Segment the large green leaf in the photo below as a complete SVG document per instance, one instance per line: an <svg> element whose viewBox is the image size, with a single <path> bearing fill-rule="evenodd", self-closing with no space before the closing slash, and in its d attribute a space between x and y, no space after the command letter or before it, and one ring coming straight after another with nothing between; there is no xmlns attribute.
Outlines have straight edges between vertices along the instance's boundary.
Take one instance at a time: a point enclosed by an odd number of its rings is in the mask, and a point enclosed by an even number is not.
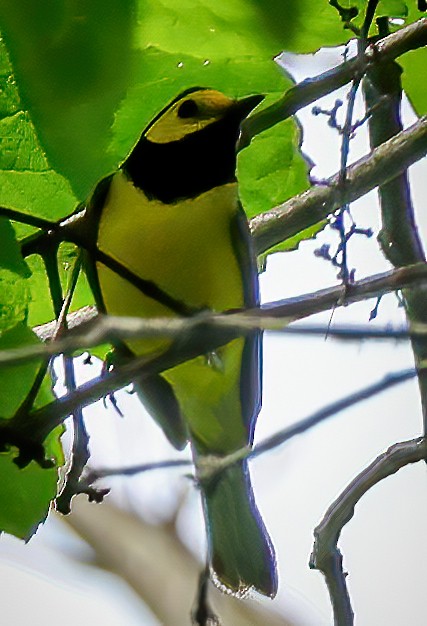
<svg viewBox="0 0 427 626"><path fill-rule="evenodd" d="M186 87L197 85L213 86L235 96L255 92L282 92L288 84L274 66L271 58L285 49L305 51L342 42L347 36L334 9L325 1L317 3L314 13L312 0L267 0L261 3L257 0L170 0L93 0L89 3L71 3L64 0L50 0L36 5L30 0L17 3L0 3L0 23L12 61L23 109L29 113L50 166L67 178L78 198L84 200L97 181L116 166L127 154L141 131L154 114ZM57 198L57 204L66 213L68 206L62 198ZM41 198L48 190L36 189ZM16 109L20 108L19 99L14 95Z"/></svg>
<svg viewBox="0 0 427 626"><path fill-rule="evenodd" d="M65 0L50 0L40 3L24 0L18 3L0 3L0 23L13 65L24 109L29 112L51 166L56 171L66 176L81 198L85 197L95 182L111 165L111 157L107 158L106 152L115 109L125 95L128 77L132 67L131 51L132 45L131 15L134 2L127 0L92 0L86 3L72 3Z"/></svg>

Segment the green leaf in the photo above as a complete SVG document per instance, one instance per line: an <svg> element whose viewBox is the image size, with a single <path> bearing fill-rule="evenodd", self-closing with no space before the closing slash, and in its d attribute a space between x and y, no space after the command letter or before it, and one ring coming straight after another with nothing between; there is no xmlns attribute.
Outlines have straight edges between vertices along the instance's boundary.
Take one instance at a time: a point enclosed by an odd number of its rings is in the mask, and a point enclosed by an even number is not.
<svg viewBox="0 0 427 626"><path fill-rule="evenodd" d="M416 112L420 116L427 113L427 91L425 87L425 81L424 77L427 66L427 48L424 47L406 54L398 60L403 69L402 82L403 88Z"/></svg>
<svg viewBox="0 0 427 626"><path fill-rule="evenodd" d="M412 105L418 115L425 115L427 112L427 91L425 87L424 75L427 65L427 48L419 48L421 49L409 52L399 59L399 65L403 67L402 82L402 86Z"/></svg>
<svg viewBox="0 0 427 626"><path fill-rule="evenodd" d="M53 306L50 295L48 280L43 261L39 255L32 255L26 260L31 271L32 275L29 281L30 297L28 323L31 328L51 321L55 318Z"/></svg>
<svg viewBox="0 0 427 626"><path fill-rule="evenodd" d="M297 194L309 188L308 174L309 166L302 156L300 149L300 131L294 119L288 119L258 136L252 141L251 145L239 154L238 165L239 195L243 205L249 217L253 216L270 209Z"/></svg>
<svg viewBox="0 0 427 626"><path fill-rule="evenodd" d="M59 220L73 211L78 203L67 180L52 170L36 171L0 170L0 205L18 210L24 214L29 214L52 220ZM28 234L35 229L19 229L20 236ZM0 122L0 133L2 132Z"/></svg>
<svg viewBox="0 0 427 626"><path fill-rule="evenodd" d="M75 205L76 201L66 180L51 169L45 154L40 146L34 126L27 111L23 110L15 79L4 42L0 38L0 205L35 214L52 219L58 218L70 212Z"/></svg>
<svg viewBox="0 0 427 626"><path fill-rule="evenodd" d="M16 325L17 323L26 319L28 311L29 291L27 280L22 278L17 274L8 270L0 270L0 331L6 330Z"/></svg>
<svg viewBox="0 0 427 626"><path fill-rule="evenodd" d="M278 252L289 252L297 250L301 242L316 238L317 235L325 228L328 223L328 220L323 220L303 230L267 251L261 258L262 263L268 255Z"/></svg>
<svg viewBox="0 0 427 626"><path fill-rule="evenodd" d="M49 285L47 276L42 258L38 255L33 255L27 259L32 274L29 283L31 298L29 306L28 322L31 327L39 326L53 320L55 316L50 294ZM57 259L63 293L65 296L68 292L71 274L78 256L78 248L72 244L68 243L64 243L59 247ZM94 298L87 281L83 268L80 273L70 306L70 312L75 311L85 306L94 304Z"/></svg>
<svg viewBox="0 0 427 626"><path fill-rule="evenodd" d="M46 518L52 499L56 496L58 476L57 466L63 464L64 460L61 444L59 438L63 431L62 426L55 429L47 438L44 445L47 458L54 458L57 467L49 469L43 469L33 461L23 469L19 469L13 461L18 452L13 449L0 455L0 530L27 540L35 531L40 523ZM0 415L4 420L13 417L32 387L40 366L39 362L33 361L24 364L2 367L0 379ZM0 350L6 350L35 344L39 342L33 332L22 323L0 336ZM49 380L45 379L37 397L35 406L39 407L52 399Z"/></svg>
<svg viewBox="0 0 427 626"><path fill-rule="evenodd" d="M14 326L19 322L25 320L27 316L29 299L28 278L31 272L22 257L17 243L14 231L8 220L0 217L0 331L3 331Z"/></svg>
<svg viewBox="0 0 427 626"><path fill-rule="evenodd" d="M15 233L9 221L4 218L0 218L0 239L1 243L0 250L0 269L8 269L8 270L24 277L28 277L30 273L29 269L22 257L19 246L17 243Z"/></svg>
<svg viewBox="0 0 427 626"><path fill-rule="evenodd" d="M427 48L423 47L405 54L396 61L403 67L402 82L403 88L409 99L417 114L421 116L427 113L427 91L425 87L425 75L427 64ZM406 22L408 24L427 16L424 12L418 11L415 0L409 4L409 13Z"/></svg>
<svg viewBox="0 0 427 626"><path fill-rule="evenodd" d="M400 0L380 0L376 12L376 17L404 18L408 17L408 9L407 2Z"/></svg>
<svg viewBox="0 0 427 626"><path fill-rule="evenodd" d="M238 165L239 192L241 200L248 217L252 217L286 201L290 198L308 189L310 185L308 175L311 165L303 156L300 149L300 129L294 119L288 119L258 136L252 141L251 145L239 154ZM258 259L261 268L265 263L266 259L269 254L281 251L292 251L297 249L301 241L314 238L325 226L327 221L323 220L275 246Z"/></svg>
<svg viewBox="0 0 427 626"><path fill-rule="evenodd" d="M132 57L133 37L132 28L133 0L93 0L87 3L71 3L64 0L50 0L35 4L30 0L17 3L1 3L0 8L0 21L18 82L24 110L29 111L44 150L52 167L70 181L79 198L84 199L93 185L112 165L111 157L106 152L115 109L125 96L133 61Z"/></svg>
<svg viewBox="0 0 427 626"><path fill-rule="evenodd" d="M19 469L13 462L14 452L0 453L0 474L2 478L0 485L0 530L22 539L29 539L35 532L39 524L46 519L49 509L50 503L56 494L58 474L56 469L43 469L33 462L23 469Z"/></svg>
<svg viewBox="0 0 427 626"><path fill-rule="evenodd" d="M4 366L1 367L0 385L0 418L5 419L13 417L29 391L35 379L41 363L35 360L18 365ZM12 349L40 343L36 336L23 322L0 334L0 351Z"/></svg>
<svg viewBox="0 0 427 626"><path fill-rule="evenodd" d="M70 286L71 274L73 270L79 254L79 249L72 244L66 242L60 245L58 256L59 271L64 294L67 294ZM75 290L74 289L73 297L71 302L70 311L75 311L85 306L94 304L94 298L89 286L85 272L81 269Z"/></svg>
<svg viewBox="0 0 427 626"><path fill-rule="evenodd" d="M284 49L302 51L301 47L312 50L323 45L332 45L342 41L342 27L335 11L326 1L316 3L314 13L312 0L262 0L198 0L185 0L178 3L173 0L146 0L138 3L139 11L138 15L139 25L138 39L144 46L153 45L163 50L171 52L179 51L184 54L192 54L213 60L232 59L236 56L254 56L267 59L282 52Z"/></svg>
<svg viewBox="0 0 427 626"><path fill-rule="evenodd" d="M288 238L284 243L279 245L272 249L272 251L292 251L296 250L301 242L311 239L315 239L318 234L329 224L328 220L323 220L301 231L292 237Z"/></svg>

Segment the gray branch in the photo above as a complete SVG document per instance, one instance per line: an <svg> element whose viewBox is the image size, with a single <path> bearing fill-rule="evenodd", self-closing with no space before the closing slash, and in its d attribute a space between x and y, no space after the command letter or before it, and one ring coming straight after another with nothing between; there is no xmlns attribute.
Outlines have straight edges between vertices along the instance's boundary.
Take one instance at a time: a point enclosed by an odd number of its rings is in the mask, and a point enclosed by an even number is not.
<svg viewBox="0 0 427 626"><path fill-rule="evenodd" d="M326 218L342 206L353 202L378 186L388 182L427 154L427 116L423 116L414 124L377 148L368 155L359 160L347 169L346 185L340 184L339 173L326 180L324 185L319 185L304 192L267 212L258 215L251 220L251 230L255 240L257 254L260 254L279 243Z"/></svg>
<svg viewBox="0 0 427 626"><path fill-rule="evenodd" d="M253 137L295 114L299 110L348 83L356 77L364 74L371 64L394 60L408 51L420 48L427 45L427 19L423 18L368 46L364 55L358 56L332 69L313 78L309 78L296 85L287 91L282 98L270 106L248 118L242 126L242 132L239 148L243 148L248 145Z"/></svg>
<svg viewBox="0 0 427 626"><path fill-rule="evenodd" d="M334 625L339 626L353 626L353 613L346 583L346 576L342 566L342 555L337 545L343 527L352 519L356 505L367 491L382 480L393 474L406 465L426 459L427 455L427 440L420 438L395 444L377 458L352 481L329 508L320 524L314 530L315 540L312 554L310 558L310 568L320 570L325 577L333 606L334 616Z"/></svg>
<svg viewBox="0 0 427 626"><path fill-rule="evenodd" d="M293 321L339 306L346 305L395 291L427 280L427 264L417 264L378 274L358 281L351 285L344 291L341 285L324 289L311 293L266 304L260 309L255 309L233 314L207 314L202 317L156 319L126 318L117 318L110 316L97 316L95 308L87 307L70 315L68 322L70 331L60 339L50 342L55 328L54 322L35 328L36 335L46 343L42 345L33 345L15 349L0 351L0 366L17 364L38 358L46 358L63 353L70 353L83 348L88 348L117 339L131 339L157 336L175 338L184 332L188 333L203 324L207 326L216 326L216 332L234 333L236 335L256 329L268 330L280 330ZM422 325L411 329L405 336L424 332ZM296 329L287 332L297 332ZM207 343L203 348L208 349Z"/></svg>

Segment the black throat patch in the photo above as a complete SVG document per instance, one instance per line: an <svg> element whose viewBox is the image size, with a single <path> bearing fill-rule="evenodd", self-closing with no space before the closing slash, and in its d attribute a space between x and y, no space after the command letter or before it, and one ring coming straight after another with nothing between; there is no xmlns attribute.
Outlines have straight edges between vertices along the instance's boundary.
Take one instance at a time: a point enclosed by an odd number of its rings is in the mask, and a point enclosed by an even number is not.
<svg viewBox="0 0 427 626"><path fill-rule="evenodd" d="M166 143L155 143L150 141L143 135L122 167L135 186L141 189L149 199L156 199L168 204L187 198L193 198L208 190L235 180L236 154L235 148L238 137L241 116L232 113L227 116L209 124L202 129L188 135L177 141Z"/></svg>

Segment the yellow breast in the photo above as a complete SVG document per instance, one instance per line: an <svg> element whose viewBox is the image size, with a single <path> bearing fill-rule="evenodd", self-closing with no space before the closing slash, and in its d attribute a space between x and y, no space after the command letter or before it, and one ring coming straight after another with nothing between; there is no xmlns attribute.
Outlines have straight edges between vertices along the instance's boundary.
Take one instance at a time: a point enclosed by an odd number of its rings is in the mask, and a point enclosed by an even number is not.
<svg viewBox="0 0 427 626"><path fill-rule="evenodd" d="M186 199L175 204L163 204L156 200L149 200L144 193L128 181L124 173L120 171L113 177L107 200L101 216L98 235L98 248L142 278L155 282L167 294L193 308L219 311L243 306L244 301L242 277L233 246L231 225L237 211L237 184L231 183L211 190L193 199ZM173 316L174 312L143 294L134 286L98 262L97 266L101 290L107 312L114 315L131 315L144 317ZM139 354L158 349L165 342L151 341L132 342L131 349Z"/></svg>

